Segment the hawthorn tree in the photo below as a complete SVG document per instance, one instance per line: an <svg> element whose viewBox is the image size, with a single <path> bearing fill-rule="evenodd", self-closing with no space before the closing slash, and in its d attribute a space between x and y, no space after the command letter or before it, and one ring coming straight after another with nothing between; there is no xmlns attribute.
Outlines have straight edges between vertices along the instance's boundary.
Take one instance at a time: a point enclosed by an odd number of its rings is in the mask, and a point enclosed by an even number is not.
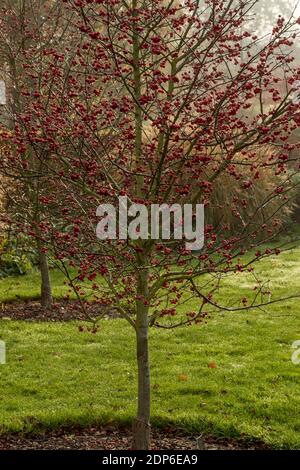
<svg viewBox="0 0 300 470"><path fill-rule="evenodd" d="M36 160L41 161L40 148L47 149L47 159L42 160L47 172L47 193L39 198L44 217L40 226L44 243L57 259L79 297L89 296L100 305L116 309L132 326L136 335L138 382L138 407L133 426L133 448L148 449L150 433L150 370L148 332L150 327L171 328L203 322L213 312L256 308L273 302L263 282L254 277L256 287L252 297L239 299L232 305L222 305L218 299L219 288L228 275L253 271L253 264L264 257L279 252L279 248L264 248L267 241L274 240L280 229L280 214L289 202L299 164L289 157L296 144L289 143L289 136L300 124L300 112L294 99L296 82L300 77L300 69L293 65L292 51L298 36L299 19L279 17L267 39L250 33L254 0L182 0L65 0L65 14L72 17L71 28L81 33L75 48L62 51L50 46L44 50L44 73L40 80L34 64L29 64L24 73L30 73L36 90L36 101L28 105L14 139L19 145L29 145ZM184 241L175 238L175 224L169 241L160 234L155 238L143 239L147 229L141 222L142 205L150 208L152 204L183 205L188 203L205 205L205 245L202 250L190 251ZM101 202L117 205L121 195L128 204L129 220L136 239L130 239L120 232L118 239L96 240L95 229L97 222L96 209ZM187 310L188 300L195 297L199 300L197 311ZM235 218L234 232L228 223L227 213ZM77 274L73 279L69 273L69 266L75 267ZM217 221L211 216L217 209L221 215ZM11 158L19 159L18 151Z"/></svg>

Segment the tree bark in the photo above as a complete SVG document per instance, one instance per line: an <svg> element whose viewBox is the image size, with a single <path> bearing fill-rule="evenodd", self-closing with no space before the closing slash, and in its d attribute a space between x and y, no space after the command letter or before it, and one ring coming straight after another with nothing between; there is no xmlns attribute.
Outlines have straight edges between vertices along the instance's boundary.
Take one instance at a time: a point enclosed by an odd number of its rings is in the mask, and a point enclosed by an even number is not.
<svg viewBox="0 0 300 470"><path fill-rule="evenodd" d="M133 450L146 450L149 448L150 440L150 368L149 361L148 338L148 326L146 327L141 327L137 328L136 337L137 335L137 354L138 376L138 405L137 416L133 424Z"/></svg>
<svg viewBox="0 0 300 470"><path fill-rule="evenodd" d="M138 293L136 322L137 366L138 370L138 397L137 416L133 423L133 450L145 450L149 449L150 439L150 369L149 356L148 333L149 327L147 297L148 299L148 268L142 268L139 274L138 287L137 291Z"/></svg>
<svg viewBox="0 0 300 470"><path fill-rule="evenodd" d="M47 257L46 253L41 248L40 244L38 244L39 258L39 263L41 278L41 303L42 307L48 308L52 308L53 301L51 283L50 275Z"/></svg>

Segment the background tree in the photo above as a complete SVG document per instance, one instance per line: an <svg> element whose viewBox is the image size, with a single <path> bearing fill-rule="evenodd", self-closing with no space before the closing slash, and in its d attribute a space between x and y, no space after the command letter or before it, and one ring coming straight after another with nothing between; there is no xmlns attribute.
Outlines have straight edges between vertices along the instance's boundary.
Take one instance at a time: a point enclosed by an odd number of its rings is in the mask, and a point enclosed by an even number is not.
<svg viewBox="0 0 300 470"><path fill-rule="evenodd" d="M14 232L17 239L20 228L24 229L28 227L35 232L35 240L41 276L41 305L48 308L52 306L52 293L46 248L43 244L42 237L42 214L39 200L47 191L47 172L44 162L48 157L47 149L40 145L38 156L33 155L34 150L30 143L30 135L28 135L29 145L20 143L18 136L22 127L22 132L26 132L26 110L30 105L34 106L38 96L38 85L44 73L44 51L49 47L55 47L57 52L65 47L66 38L70 47L72 41L68 34L68 22L62 16L62 5L60 1L54 0L5 0L1 5L0 64L3 78L6 85L6 106L2 108L2 119L5 129L13 134L11 156L18 152L19 158L7 160L1 165L2 181L2 194L5 201L5 208L4 220L8 222L9 230ZM34 73L24 73L24 68L30 69L34 67ZM41 144L44 136L39 135Z"/></svg>

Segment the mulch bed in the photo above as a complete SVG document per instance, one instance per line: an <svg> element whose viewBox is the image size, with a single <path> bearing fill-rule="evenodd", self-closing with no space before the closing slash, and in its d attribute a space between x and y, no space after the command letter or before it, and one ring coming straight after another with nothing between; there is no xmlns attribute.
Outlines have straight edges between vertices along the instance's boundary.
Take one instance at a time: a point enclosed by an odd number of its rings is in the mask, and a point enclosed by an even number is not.
<svg viewBox="0 0 300 470"><path fill-rule="evenodd" d="M76 429L65 431L59 431L36 435L24 435L20 434L0 437L0 450L109 450L131 450L131 431L127 428L119 428L112 426L107 426L100 428ZM167 428L163 430L152 430L151 447L152 450L193 450L197 449L196 436L186 435L181 431ZM265 444L258 442L239 441L231 439L217 438L207 436L201 439L202 449L207 450L266 450L269 448Z"/></svg>
<svg viewBox="0 0 300 470"><path fill-rule="evenodd" d="M33 321L59 321L82 320L86 320L90 317L95 318L102 316L104 319L115 318L119 316L118 312L108 307L95 302L84 302L84 312L82 308L82 304L78 301L72 301L62 300L55 303L52 309L46 309L42 307L38 301L32 301L12 302L2 305L2 309L0 309L0 319L26 320Z"/></svg>

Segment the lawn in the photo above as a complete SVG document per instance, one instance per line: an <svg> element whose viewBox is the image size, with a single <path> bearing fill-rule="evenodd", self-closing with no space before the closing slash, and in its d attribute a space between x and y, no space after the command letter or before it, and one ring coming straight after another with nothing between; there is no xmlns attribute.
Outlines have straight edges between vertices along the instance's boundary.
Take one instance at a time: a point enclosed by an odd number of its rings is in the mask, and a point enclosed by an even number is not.
<svg viewBox="0 0 300 470"><path fill-rule="evenodd" d="M225 437L257 438L277 448L300 448L300 367L291 362L292 342L300 338L300 301L295 299L284 303L274 304L265 311L214 314L206 325L195 326L169 331L151 330L152 404L152 424L158 426L172 423L196 434L203 432ZM57 323L14 321L5 319L0 321L0 337L7 343L7 365L0 365L0 433L52 429L62 425L84 425L113 422L129 423L135 413L136 401L136 375L133 331L124 320L104 320L97 334L79 332L79 322ZM275 295L288 295L300 293L300 248L260 262L258 271L262 277L269 276ZM20 298L36 297L38 293L38 274L33 274L21 277L0 280L0 302ZM238 278L230 276L220 295L225 302L234 297L242 297L252 289L251 276L246 275ZM59 298L66 290L62 276L53 270L54 293Z"/></svg>
<svg viewBox="0 0 300 470"><path fill-rule="evenodd" d="M0 279L0 303L10 302L17 300L38 299L40 295L40 276L38 270L33 270L33 272L27 275L12 277L8 277L4 279ZM59 299L65 296L68 292L68 286L64 283L65 279L63 273L57 269L51 270L51 275L53 286L53 294L55 298Z"/></svg>

